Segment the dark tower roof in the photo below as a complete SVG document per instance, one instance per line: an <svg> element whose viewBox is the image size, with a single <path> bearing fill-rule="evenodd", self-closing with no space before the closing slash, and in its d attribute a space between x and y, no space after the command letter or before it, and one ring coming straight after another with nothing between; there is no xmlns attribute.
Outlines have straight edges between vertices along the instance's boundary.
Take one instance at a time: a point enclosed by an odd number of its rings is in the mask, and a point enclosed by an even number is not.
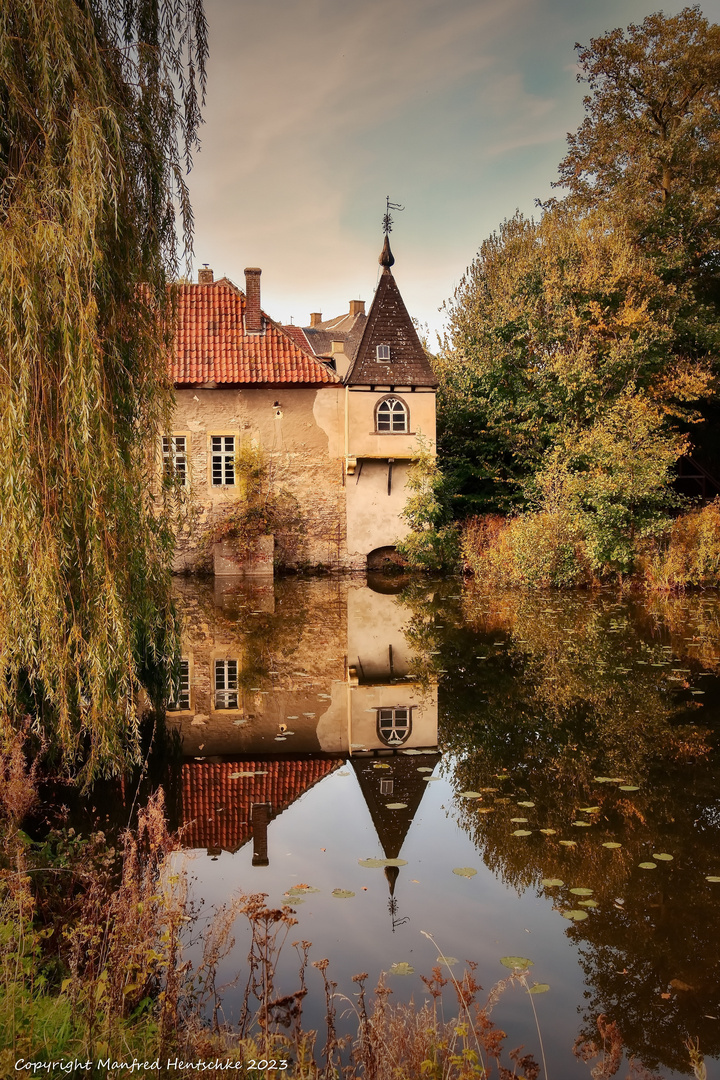
<svg viewBox="0 0 720 1080"><path fill-rule="evenodd" d="M387 234L379 261L383 268L381 276L354 359L345 380L348 385L393 385L435 388L438 384L429 363L390 269L394 262ZM390 349L390 363L377 360L377 345L388 345Z"/></svg>

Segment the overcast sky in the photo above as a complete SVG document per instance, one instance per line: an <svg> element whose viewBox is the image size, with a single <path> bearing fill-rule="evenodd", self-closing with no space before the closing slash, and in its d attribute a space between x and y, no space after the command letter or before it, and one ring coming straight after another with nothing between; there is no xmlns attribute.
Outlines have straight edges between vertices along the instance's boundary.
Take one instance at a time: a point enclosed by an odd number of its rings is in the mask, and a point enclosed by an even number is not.
<svg viewBox="0 0 720 1080"><path fill-rule="evenodd" d="M210 65L202 146L189 180L195 215L196 266L206 263L244 288L244 266L262 267L262 306L273 319L307 325L310 311L321 311L325 318L342 313L351 299L371 300L376 284L386 195L406 208L395 216L391 241L396 260L394 272L410 313L435 331L442 326L441 305L455 288L483 239L517 209L532 214L535 199L549 196L567 136L581 121L583 87L577 83L574 44L641 20L661 6L648 0L205 0L210 30ZM707 0L701 7L710 21L720 21L720 0ZM672 15L686 5L665 3L661 9Z"/></svg>

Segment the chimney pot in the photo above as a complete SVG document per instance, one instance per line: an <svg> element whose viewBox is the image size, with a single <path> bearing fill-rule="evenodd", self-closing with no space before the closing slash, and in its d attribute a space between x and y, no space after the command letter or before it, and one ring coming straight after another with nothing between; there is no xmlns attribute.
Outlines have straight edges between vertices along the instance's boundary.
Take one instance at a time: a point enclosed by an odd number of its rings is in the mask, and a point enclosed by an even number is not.
<svg viewBox="0 0 720 1080"><path fill-rule="evenodd" d="M350 300L350 309L349 313L352 317L365 314L365 302L361 300Z"/></svg>
<svg viewBox="0 0 720 1080"><path fill-rule="evenodd" d="M198 284L205 285L213 284L214 278L213 270L207 264L203 264L203 267L199 269L198 276Z"/></svg>
<svg viewBox="0 0 720 1080"><path fill-rule="evenodd" d="M311 328L316 326L322 322L322 313L318 312L314 312L310 314L310 324Z"/></svg>
<svg viewBox="0 0 720 1080"><path fill-rule="evenodd" d="M260 298L260 282L261 268L249 267L244 270L246 285L245 328L246 333L262 333L263 329Z"/></svg>

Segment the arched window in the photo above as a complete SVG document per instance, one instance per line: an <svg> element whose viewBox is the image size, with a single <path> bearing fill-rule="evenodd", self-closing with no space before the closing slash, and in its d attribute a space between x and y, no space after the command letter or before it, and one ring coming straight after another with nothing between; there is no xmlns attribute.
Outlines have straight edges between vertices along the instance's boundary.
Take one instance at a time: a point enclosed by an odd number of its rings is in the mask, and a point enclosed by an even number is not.
<svg viewBox="0 0 720 1080"><path fill-rule="evenodd" d="M390 708L377 708L377 732L380 740L389 746L396 746L405 742L411 734L411 708L405 707L394 707Z"/></svg>
<svg viewBox="0 0 720 1080"><path fill-rule="evenodd" d="M376 414L376 432L395 433L409 432L409 415L407 407L399 398L389 397L382 400L377 407Z"/></svg>

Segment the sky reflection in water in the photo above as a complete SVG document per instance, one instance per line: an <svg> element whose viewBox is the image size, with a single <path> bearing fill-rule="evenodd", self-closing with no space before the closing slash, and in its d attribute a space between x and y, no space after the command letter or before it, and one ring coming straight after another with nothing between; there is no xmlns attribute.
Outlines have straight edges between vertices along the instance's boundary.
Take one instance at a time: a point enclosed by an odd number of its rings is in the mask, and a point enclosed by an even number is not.
<svg viewBox="0 0 720 1080"><path fill-rule="evenodd" d="M170 715L186 754L168 794L175 818L185 826L185 845L197 853L189 866L206 913L239 890L264 892L278 905L293 886L306 883L321 891L304 896L291 936L313 940L312 959L328 956L341 992L353 993L352 974L368 970L371 982L394 963L408 962L415 974L389 977L395 994L423 998L420 974L429 974L438 951L420 932L430 931L446 955L478 961L478 979L487 989L505 973L498 960L509 953L533 959L532 978L552 987L535 1001L553 1076L588 1077L588 1067L572 1058L575 1038L592 1036L600 1012L619 1022L627 1053L666 1077L688 1070L685 1035L698 1036L706 1057L720 1055L720 885L706 880L720 874L720 803L716 747L720 698L720 601L713 595L633 601L606 590L594 595L491 593L455 582L389 583L332 578L259 584L178 582L191 690L188 708ZM538 1052L529 1002L517 987L502 999L493 1016L509 1033L508 1043ZM306 1023L321 1025L320 978L312 971ZM222 968L228 983L242 967L247 943L239 926L237 947ZM364 868L359 860L400 857L407 866ZM280 978L291 983L297 959L287 944ZM224 1006L231 1017L240 990L228 988ZM472 878L452 873L465 866L478 871ZM337 888L356 895L334 898Z"/></svg>

